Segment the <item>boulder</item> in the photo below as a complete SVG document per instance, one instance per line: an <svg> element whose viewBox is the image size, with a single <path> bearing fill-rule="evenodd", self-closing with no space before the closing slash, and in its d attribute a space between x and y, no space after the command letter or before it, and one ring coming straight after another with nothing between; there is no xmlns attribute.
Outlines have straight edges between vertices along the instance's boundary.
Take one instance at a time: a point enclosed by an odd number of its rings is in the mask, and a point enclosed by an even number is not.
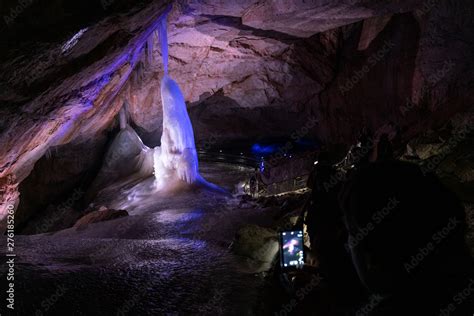
<svg viewBox="0 0 474 316"><path fill-rule="evenodd" d="M235 254L242 256L248 259L249 267L254 272L259 272L268 270L271 266L271 264L277 255L279 250L279 245L277 232L271 229L265 228L255 225L249 225L241 228L237 233L232 248Z"/></svg>
<svg viewBox="0 0 474 316"><path fill-rule="evenodd" d="M82 217L75 223L73 227L78 228L82 228L89 224L91 224L106 221L124 217L129 215L126 210L119 210L109 209L103 206L96 210L91 212L87 214Z"/></svg>

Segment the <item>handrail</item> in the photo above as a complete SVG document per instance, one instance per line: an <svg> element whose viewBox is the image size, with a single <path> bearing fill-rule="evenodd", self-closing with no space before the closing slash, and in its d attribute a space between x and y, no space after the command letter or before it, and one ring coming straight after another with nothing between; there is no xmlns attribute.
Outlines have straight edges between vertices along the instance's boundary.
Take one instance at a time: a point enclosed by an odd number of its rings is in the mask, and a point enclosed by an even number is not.
<svg viewBox="0 0 474 316"><path fill-rule="evenodd" d="M304 178L310 175L310 172L305 174L299 175L289 179L278 181L273 182L266 184L261 181L254 175L257 182L255 184L255 191L253 192L249 185L248 193L253 196L256 197L268 195L272 195L281 194L307 188L307 179ZM269 192L269 190L273 188L277 190L274 191L278 191L278 186L283 184L286 183L288 187L284 190L281 190L281 192Z"/></svg>
<svg viewBox="0 0 474 316"><path fill-rule="evenodd" d="M206 161L221 162L232 163L236 163L250 167L258 167L259 162L257 159L243 155L238 155L223 153L210 152L202 150L198 150L198 156L200 160Z"/></svg>
<svg viewBox="0 0 474 316"><path fill-rule="evenodd" d="M277 193L271 193L271 195L294 191L301 189L306 188L306 182L305 178L311 174L309 173L301 174L288 179L276 181L266 184L258 176L258 172L254 171L248 173L248 188L247 193L253 196L263 196L269 193L268 190L272 187L276 187L285 183L287 183L291 190ZM260 162L255 158L244 155L238 155L219 152L211 152L203 150L198 150L198 155L200 160L214 162L220 162L233 164L233 163L249 167L258 168ZM256 191L250 192L252 190L249 183L252 178L256 179L255 186Z"/></svg>

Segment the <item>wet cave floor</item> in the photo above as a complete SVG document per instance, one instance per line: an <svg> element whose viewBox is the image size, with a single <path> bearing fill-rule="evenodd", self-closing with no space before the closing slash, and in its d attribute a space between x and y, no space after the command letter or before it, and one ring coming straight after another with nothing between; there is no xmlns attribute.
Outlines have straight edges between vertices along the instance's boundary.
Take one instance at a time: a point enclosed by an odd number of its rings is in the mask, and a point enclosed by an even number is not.
<svg viewBox="0 0 474 316"><path fill-rule="evenodd" d="M264 282L263 276L249 271L247 261L228 250L236 231L245 224L268 226L272 220L272 210L258 208L239 208L239 198L221 195L204 190L182 192L173 196L158 198L140 194L140 190L153 180L149 179L133 188L130 184L111 188L97 198L102 203L115 208L126 206L129 216L106 222L90 224L82 228L72 228L54 233L28 236L18 235L15 242L16 261L15 282L15 315L182 315L197 314L228 315L253 315L258 307ZM251 172L249 168L221 163L202 163L200 169L203 176L210 181L231 190Z"/></svg>

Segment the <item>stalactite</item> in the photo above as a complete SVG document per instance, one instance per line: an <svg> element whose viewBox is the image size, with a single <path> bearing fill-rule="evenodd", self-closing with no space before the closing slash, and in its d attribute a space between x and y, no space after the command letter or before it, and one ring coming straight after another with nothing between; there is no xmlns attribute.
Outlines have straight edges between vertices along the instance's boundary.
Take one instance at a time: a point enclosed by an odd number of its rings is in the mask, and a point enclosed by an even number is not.
<svg viewBox="0 0 474 316"><path fill-rule="evenodd" d="M158 30L159 38L161 46L161 50L163 62L163 66L164 74L167 75L168 73L168 48L167 27L167 15L165 15L160 19L160 24Z"/></svg>
<svg viewBox="0 0 474 316"><path fill-rule="evenodd" d="M153 32L148 38L146 45L146 56L147 66L151 68L153 65L153 55L154 41L154 37Z"/></svg>
<svg viewBox="0 0 474 316"><path fill-rule="evenodd" d="M144 62L141 61L137 62L137 63L133 72L133 81L136 86L140 85L143 83L145 75L145 69Z"/></svg>
<svg viewBox="0 0 474 316"><path fill-rule="evenodd" d="M52 149L50 148L48 148L45 153L45 157L48 161L49 160L51 159L53 155L52 153Z"/></svg>
<svg viewBox="0 0 474 316"><path fill-rule="evenodd" d="M128 123L127 116L127 103L125 100L121 109L120 108L119 117L120 129L123 130L127 127Z"/></svg>
<svg viewBox="0 0 474 316"><path fill-rule="evenodd" d="M135 86L136 86L138 81L137 74L137 69L139 61L136 66L135 64L135 67L132 72L131 77L132 75L132 81Z"/></svg>
<svg viewBox="0 0 474 316"><path fill-rule="evenodd" d="M157 30L156 29L153 33L153 39L155 42L159 42L159 31Z"/></svg>
<svg viewBox="0 0 474 316"><path fill-rule="evenodd" d="M128 125L129 127L130 119L130 103L128 99L124 99L122 105L122 106L119 112L118 117L120 129L121 130L125 129Z"/></svg>
<svg viewBox="0 0 474 316"><path fill-rule="evenodd" d="M50 159L51 159L55 156L59 156L58 150L59 148L59 146L50 146L46 151L44 155L45 158L49 160Z"/></svg>

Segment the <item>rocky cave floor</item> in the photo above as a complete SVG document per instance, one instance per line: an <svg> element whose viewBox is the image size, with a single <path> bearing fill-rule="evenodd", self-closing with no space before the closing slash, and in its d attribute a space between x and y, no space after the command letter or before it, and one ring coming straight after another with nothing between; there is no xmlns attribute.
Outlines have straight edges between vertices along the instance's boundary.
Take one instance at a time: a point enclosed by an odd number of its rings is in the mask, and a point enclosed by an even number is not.
<svg viewBox="0 0 474 316"><path fill-rule="evenodd" d="M245 315L260 314L276 308L275 301L284 302L288 299L277 287L271 273L263 272L265 263L258 260L259 253L252 253L252 244L239 256L232 250L235 236L242 227L252 227L256 239L272 231L258 227L278 228L295 218L305 199L304 195L254 199L236 195L229 197L202 190L182 192L173 196L158 198L146 193L145 188L154 180L148 179L138 184L120 184L103 191L95 201L111 207L126 207L130 215L118 219L71 228L52 233L33 235L20 235L16 237L16 293L20 303L15 311L17 315L54 315L66 311L79 315L105 315L115 311L121 315L171 315L184 314ZM200 170L205 178L229 190L233 190L253 170L242 166L219 163L203 163ZM467 238L470 248L474 251L474 209L471 204L466 204L467 217L470 227ZM277 300L274 295L281 295Z"/></svg>
<svg viewBox="0 0 474 316"><path fill-rule="evenodd" d="M16 277L15 284L18 306L15 310L16 315L55 315L67 311L77 315L103 315L121 313L125 315L170 315L185 314L244 315L267 314L280 309L290 298L281 287L261 249L270 249L269 245L276 244L276 232L280 227L292 226L306 199L305 194L290 194L284 196L254 199L244 195L225 196L204 190L190 190L167 196L146 193L153 181L152 177L140 182L120 182L109 186L95 198L94 203L112 209L126 209L129 215L117 219L84 225L44 234L16 236ZM452 156L465 157L456 151L450 153L436 171L444 183L459 194L465 206L469 230L465 238L474 256L474 209L470 196L470 181L460 181L455 175L467 177L470 164L460 164L458 157L456 166L463 165L463 169L453 168ZM234 164L202 162L200 169L205 179L233 192L254 170ZM442 148L420 139L410 145L409 157L440 155ZM459 152L470 152L471 139L461 144ZM430 160L418 159L420 164Z"/></svg>
<svg viewBox="0 0 474 316"><path fill-rule="evenodd" d="M257 273L259 264L234 254L229 249L237 230L244 225L255 224L262 226L271 226L276 216L282 213L281 208L272 206L274 199L260 204L255 201L244 202L240 197L228 197L200 190L196 192L185 192L173 197L152 200L149 196L139 198L131 204L120 190L101 198L111 203L128 203L129 216L46 234L16 236L16 289L18 305L15 311L18 315L54 315L63 311L71 312L75 315L105 315L114 312L134 315L215 314L254 314L259 307L262 286L265 282L264 273ZM202 174L206 179L230 190L248 175L249 169L233 165L219 164L202 164L201 169Z"/></svg>

